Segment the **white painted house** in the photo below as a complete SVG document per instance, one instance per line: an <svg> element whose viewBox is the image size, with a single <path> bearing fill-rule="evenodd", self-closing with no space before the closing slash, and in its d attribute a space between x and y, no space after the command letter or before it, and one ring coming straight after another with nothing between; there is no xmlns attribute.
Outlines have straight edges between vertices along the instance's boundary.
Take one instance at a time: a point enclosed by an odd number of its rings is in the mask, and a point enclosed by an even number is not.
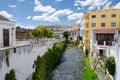
<svg viewBox="0 0 120 80"><path fill-rule="evenodd" d="M93 56L100 56L105 58L107 57L114 56L115 58L116 65L116 69L115 76L111 79L114 80L120 80L120 29L116 28L114 29L103 29L105 30L101 29L94 29L91 34L91 42L90 46L91 54L93 51ZM107 39L106 41L104 38L105 36Z"/></svg>
<svg viewBox="0 0 120 80"><path fill-rule="evenodd" d="M15 24L17 24L13 21L11 21L4 17L0 15L0 48L5 47L7 47L12 46L16 44L16 28Z"/></svg>

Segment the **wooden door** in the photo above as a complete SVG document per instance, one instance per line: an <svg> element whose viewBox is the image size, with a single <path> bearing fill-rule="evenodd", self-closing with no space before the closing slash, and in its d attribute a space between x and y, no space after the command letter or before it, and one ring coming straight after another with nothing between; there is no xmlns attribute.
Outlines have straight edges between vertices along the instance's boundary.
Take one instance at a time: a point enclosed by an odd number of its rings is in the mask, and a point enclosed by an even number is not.
<svg viewBox="0 0 120 80"><path fill-rule="evenodd" d="M4 47L9 46L9 29L4 29L3 32L3 39Z"/></svg>

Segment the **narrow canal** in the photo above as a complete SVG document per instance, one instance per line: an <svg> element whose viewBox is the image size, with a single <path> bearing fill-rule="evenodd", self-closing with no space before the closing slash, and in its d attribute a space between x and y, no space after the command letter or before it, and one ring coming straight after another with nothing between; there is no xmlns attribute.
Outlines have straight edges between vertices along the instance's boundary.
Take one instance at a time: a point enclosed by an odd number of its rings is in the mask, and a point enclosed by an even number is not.
<svg viewBox="0 0 120 80"><path fill-rule="evenodd" d="M82 80L83 69L84 67L83 60L84 56L82 50L80 50L76 47L73 47L69 49L65 51L65 52L62 58L61 64L53 71L53 75L52 80Z"/></svg>

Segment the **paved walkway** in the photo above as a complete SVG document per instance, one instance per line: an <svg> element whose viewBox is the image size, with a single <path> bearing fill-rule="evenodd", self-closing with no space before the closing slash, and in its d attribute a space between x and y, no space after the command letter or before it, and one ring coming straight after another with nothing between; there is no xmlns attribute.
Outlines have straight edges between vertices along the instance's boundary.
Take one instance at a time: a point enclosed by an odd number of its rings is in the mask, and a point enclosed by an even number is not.
<svg viewBox="0 0 120 80"><path fill-rule="evenodd" d="M53 75L52 80L82 80L83 68L84 68L83 63L83 55L82 51L80 51L75 47L73 47L69 49L64 53L62 60L62 63L53 71Z"/></svg>

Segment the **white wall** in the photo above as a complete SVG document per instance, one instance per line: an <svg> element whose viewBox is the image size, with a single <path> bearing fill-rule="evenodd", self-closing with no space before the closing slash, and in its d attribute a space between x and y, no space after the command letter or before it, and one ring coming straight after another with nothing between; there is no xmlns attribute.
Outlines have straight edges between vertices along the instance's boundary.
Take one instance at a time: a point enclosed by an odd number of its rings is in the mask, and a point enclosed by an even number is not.
<svg viewBox="0 0 120 80"><path fill-rule="evenodd" d="M11 21L1 21L0 19L0 47L3 47L3 29L9 29L9 45L12 46L16 44L16 29L15 22ZM13 28L13 29L12 30L12 28ZM12 34L13 34L13 35L12 36Z"/></svg>
<svg viewBox="0 0 120 80"><path fill-rule="evenodd" d="M109 47L107 51L107 57L112 56L114 56L115 57L116 67L115 79L113 80L120 80L120 46L116 45L115 47Z"/></svg>

